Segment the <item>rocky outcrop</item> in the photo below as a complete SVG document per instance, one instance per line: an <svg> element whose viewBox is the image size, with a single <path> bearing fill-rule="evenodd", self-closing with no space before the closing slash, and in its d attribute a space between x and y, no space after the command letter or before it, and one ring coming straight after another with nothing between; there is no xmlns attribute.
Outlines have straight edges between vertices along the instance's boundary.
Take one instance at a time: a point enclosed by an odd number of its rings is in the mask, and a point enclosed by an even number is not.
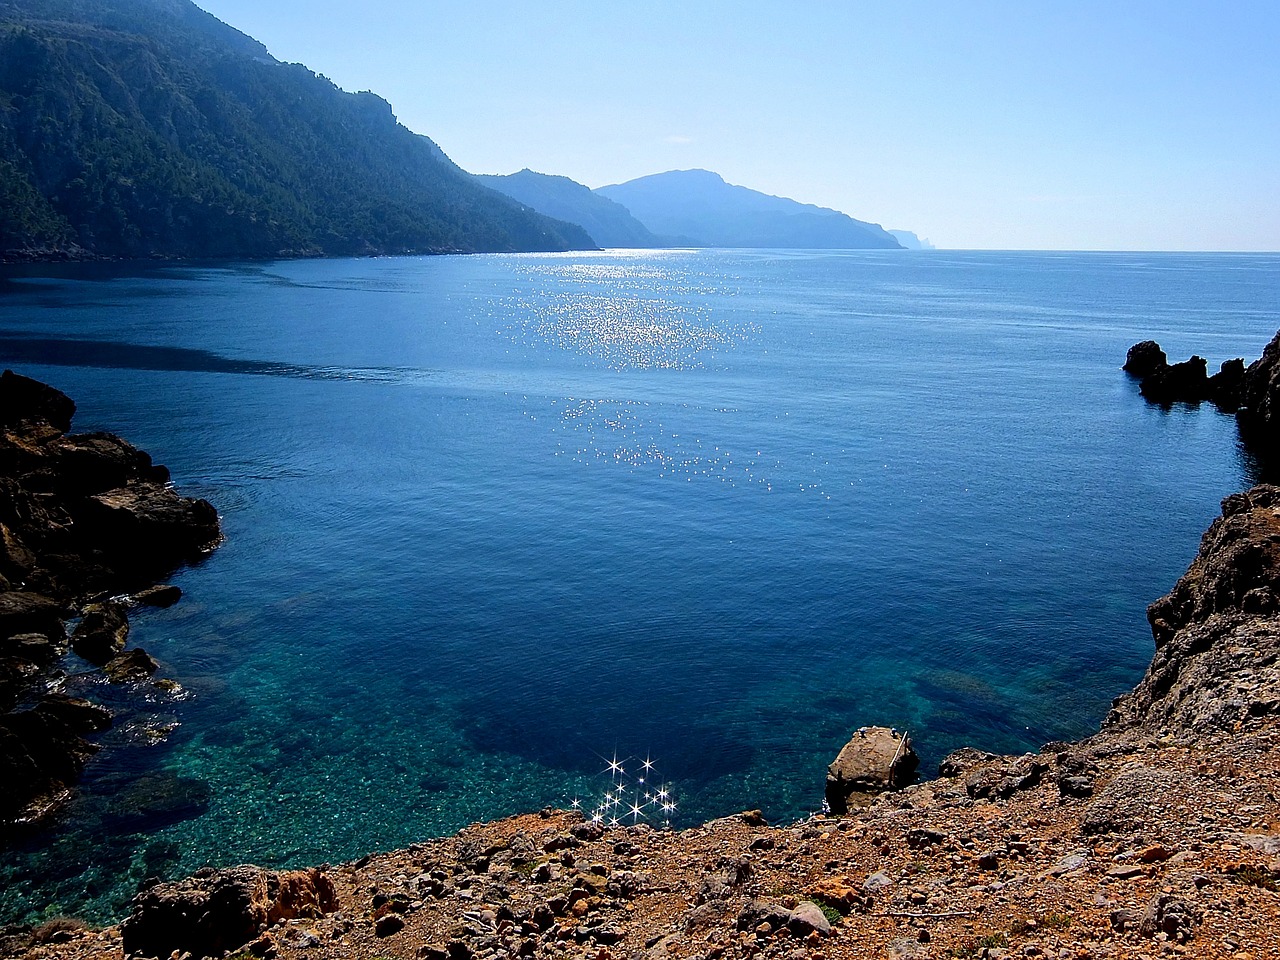
<svg viewBox="0 0 1280 960"><path fill-rule="evenodd" d="M1148 340L1137 343L1128 350L1125 363L1122 369L1138 378L1143 379L1168 366L1166 353L1156 341Z"/></svg>
<svg viewBox="0 0 1280 960"><path fill-rule="evenodd" d="M1145 398L1154 403L1168 405L1176 402L1193 403L1209 401L1225 411L1235 412L1240 405L1245 372L1243 359L1234 359L1224 362L1217 373L1212 376L1208 374L1208 363L1204 358L1194 355L1185 361L1169 365L1164 350L1154 341L1141 341L1129 349L1123 369L1141 382L1140 391Z"/></svg>
<svg viewBox="0 0 1280 960"><path fill-rule="evenodd" d="M36 706L0 717L0 828L42 822L64 802L95 747L84 737L103 727L101 708L73 708L61 700L39 697L40 685L69 645L90 664L108 666L112 679L121 682L138 681L154 672L155 662L139 651L124 653L129 628L126 605L104 597L135 589L155 603L171 603L181 594L176 588L150 589L176 566L198 559L216 544L220 535L217 513L207 501L182 497L167 485L169 471L123 439L107 433L68 434L76 404L54 388L6 370L0 377L0 710L13 711L23 700ZM65 624L70 618L78 620L70 639Z"/></svg>
<svg viewBox="0 0 1280 960"><path fill-rule="evenodd" d="M1240 406L1237 417L1241 434L1246 444L1262 458L1264 470L1268 479L1280 479L1273 475L1280 464L1280 331L1264 349L1260 358L1249 365L1243 376Z"/></svg>
<svg viewBox="0 0 1280 960"><path fill-rule="evenodd" d="M907 733L884 727L863 727L856 731L828 768L825 792L825 798L831 813L842 814L848 811L850 797L855 793L867 793L900 788L911 782L920 763Z"/></svg>
<svg viewBox="0 0 1280 960"><path fill-rule="evenodd" d="M130 916L120 925L123 946L126 956L167 957L173 954L189 954L194 957L219 957L257 940L266 929L279 921L300 918L317 918L338 908L333 883L321 869L280 873L244 866L222 870L205 869L178 883L156 884L136 897Z"/></svg>
<svg viewBox="0 0 1280 960"><path fill-rule="evenodd" d="M1171 592L1153 603L1147 611L1157 649L1144 678L1132 692L1117 699L1104 724L1104 730L1139 726L1184 738L1229 728L1246 720L1280 712L1280 527L1280 487L1262 485L1224 499L1222 513L1203 536L1197 557Z"/></svg>

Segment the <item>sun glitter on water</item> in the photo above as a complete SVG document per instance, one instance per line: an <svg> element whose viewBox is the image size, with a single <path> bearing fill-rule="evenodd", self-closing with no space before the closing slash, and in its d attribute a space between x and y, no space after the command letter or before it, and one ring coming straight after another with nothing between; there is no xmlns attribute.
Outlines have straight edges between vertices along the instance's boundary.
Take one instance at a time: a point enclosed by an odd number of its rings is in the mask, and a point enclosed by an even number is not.
<svg viewBox="0 0 1280 960"><path fill-rule="evenodd" d="M608 777L608 785L602 794L588 798L575 797L570 804L571 809L582 811L589 822L611 827L628 826L643 822L664 827L670 826L678 811L675 788L662 777L656 768L656 762L647 756L642 760L636 757L619 758L615 750L611 758L601 758L606 765L600 775Z"/></svg>

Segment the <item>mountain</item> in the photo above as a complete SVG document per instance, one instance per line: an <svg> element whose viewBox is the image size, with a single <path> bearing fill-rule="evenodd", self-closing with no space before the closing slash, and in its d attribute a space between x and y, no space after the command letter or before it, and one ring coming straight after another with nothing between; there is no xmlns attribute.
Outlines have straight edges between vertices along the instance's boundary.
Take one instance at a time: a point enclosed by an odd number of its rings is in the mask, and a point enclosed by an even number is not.
<svg viewBox="0 0 1280 960"><path fill-rule="evenodd" d="M902 247L913 250L932 250L936 249L928 239L921 239L914 232L902 230L891 229L886 231L897 240Z"/></svg>
<svg viewBox="0 0 1280 960"><path fill-rule="evenodd" d="M595 248L583 229L547 218L477 183L430 140L399 125L388 103L371 93L347 93L301 65L280 63L262 45L184 0L0 0L0 257L143 257L222 258Z"/></svg>
<svg viewBox="0 0 1280 960"><path fill-rule="evenodd" d="M566 177L542 174L526 169L506 176L477 175L476 179L491 188L509 196L544 215L581 226L599 246L617 248L651 248L665 245L623 206Z"/></svg>
<svg viewBox="0 0 1280 960"><path fill-rule="evenodd" d="M899 248L899 243L878 225L859 221L833 210L769 195L727 183L717 174L703 170L685 170L658 174L596 189L596 193L622 204L654 234L697 238L703 245L722 247L823 248L836 249Z"/></svg>

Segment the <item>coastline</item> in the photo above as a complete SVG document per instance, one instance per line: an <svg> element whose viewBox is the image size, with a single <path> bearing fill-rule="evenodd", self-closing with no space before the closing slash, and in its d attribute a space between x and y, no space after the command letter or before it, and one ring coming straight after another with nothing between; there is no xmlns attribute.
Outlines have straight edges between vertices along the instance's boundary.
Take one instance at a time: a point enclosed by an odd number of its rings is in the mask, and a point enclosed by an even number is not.
<svg viewBox="0 0 1280 960"><path fill-rule="evenodd" d="M883 794L849 814L771 828L753 811L675 833L639 826L602 828L574 812L549 810L471 826L454 835L344 864L280 873L249 867L201 871L184 881L146 885L124 923L100 931L57 920L33 929L10 930L0 943L3 955L60 958L141 956L414 957L423 960L496 960L501 957L777 958L1046 956L1053 957L1267 957L1280 951L1280 799L1280 487L1262 486L1227 497L1190 567L1171 592L1148 608L1156 652L1140 684L1117 699L1098 733L1078 742L1047 744L1039 753L1001 757L966 748L944 759L939 778ZM1280 336L1245 374L1253 429L1274 435L1269 412L1280 354Z"/></svg>
<svg viewBox="0 0 1280 960"><path fill-rule="evenodd" d="M79 695L82 685L71 684L58 662L70 649L87 667L97 668L109 683L136 690L136 699L173 697L181 692L175 682L154 677L159 665L142 648L127 648L130 608L143 605L171 606L182 592L161 582L173 570L210 552L221 538L217 513L209 502L180 497L169 483L169 471L119 437L109 433L70 434L76 404L55 388L5 370L0 383L0 712L0 841L49 825L69 802L83 768L99 747L85 736L110 728L117 718L105 706Z"/></svg>
<svg viewBox="0 0 1280 960"><path fill-rule="evenodd" d="M604 828L573 812L548 810L470 826L456 835L336 865L278 874L252 867L200 871L188 880L148 887L122 925L93 931L62 920L9 936L1 948L7 955L49 958L145 956L384 957L455 960L508 957L776 958L949 957L1271 957L1280 949L1280 800L1280 608L1269 600L1280 595L1280 487L1260 486L1228 497L1186 575L1149 609L1157 653L1141 684L1120 699L1098 733L1078 743L1049 744L1037 754L1002 758L966 748L945 759L940 778L881 795L851 814L771 828L753 811L675 833L639 826Z"/></svg>

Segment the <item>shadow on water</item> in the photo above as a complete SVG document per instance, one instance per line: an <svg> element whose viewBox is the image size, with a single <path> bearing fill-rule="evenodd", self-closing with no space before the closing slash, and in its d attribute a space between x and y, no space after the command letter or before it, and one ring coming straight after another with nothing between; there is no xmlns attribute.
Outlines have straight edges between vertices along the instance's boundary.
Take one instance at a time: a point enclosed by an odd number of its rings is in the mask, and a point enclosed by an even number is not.
<svg viewBox="0 0 1280 960"><path fill-rule="evenodd" d="M208 372L296 378L309 380L394 382L402 378L400 372L383 368L352 369L233 358L197 349L143 345L126 342L63 338L32 338L0 330L0 360L5 363L176 372Z"/></svg>

